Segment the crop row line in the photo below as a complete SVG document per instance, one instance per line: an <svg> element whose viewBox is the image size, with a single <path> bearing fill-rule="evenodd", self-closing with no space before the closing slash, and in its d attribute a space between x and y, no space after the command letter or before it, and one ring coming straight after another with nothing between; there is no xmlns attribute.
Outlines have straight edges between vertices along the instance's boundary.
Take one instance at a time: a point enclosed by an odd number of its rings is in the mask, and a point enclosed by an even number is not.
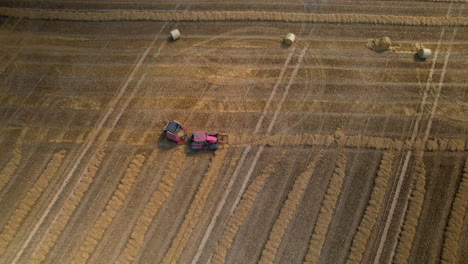
<svg viewBox="0 0 468 264"><path fill-rule="evenodd" d="M46 166L33 186L21 201L11 217L9 219L6 225L3 229L0 235L0 256L3 255L7 247L10 243L15 237L20 227L24 220L36 203L45 189L47 188L50 181L55 176L61 165L63 160L67 153L66 149L55 153L49 161Z"/></svg>
<svg viewBox="0 0 468 264"><path fill-rule="evenodd" d="M72 263L86 263L89 258L96 248L99 242L102 238L115 217L121 210L128 195L132 189L138 177L146 159L145 154L137 154L130 163L125 173L121 179L116 189L107 204L104 211L101 214L87 235L74 258Z"/></svg>
<svg viewBox="0 0 468 264"><path fill-rule="evenodd" d="M67 198L60 211L54 219L46 233L36 247L30 259L30 263L39 263L43 262L50 251L55 245L63 230L65 228L76 209L80 203L83 197L88 190L99 170L102 161L106 153L106 147L101 147L91 161L86 170L83 176Z"/></svg>
<svg viewBox="0 0 468 264"><path fill-rule="evenodd" d="M321 161L324 155L324 150L323 150L311 161L310 161L305 170L299 175L294 184L291 191L289 193L286 201L281 209L279 217L277 218L271 231L267 242L263 250L259 263L265 264L270 263L274 263L278 249L288 226L296 214L315 170L316 165Z"/></svg>
<svg viewBox="0 0 468 264"><path fill-rule="evenodd" d="M322 146L326 147L335 146L340 144L344 147L351 148L364 148L380 150L394 150L399 151L404 150L433 151L442 151L463 152L468 150L468 140L464 138L440 138L428 139L425 143L423 138L416 138L413 143L411 140L401 140L389 137L379 137L359 135L344 135L338 143L334 134L276 134L272 135L258 134L230 134L230 146L260 145L277 146ZM60 133L54 133L61 128L38 127L30 130L23 138L23 142L30 142L37 143L44 142L60 144L61 143L68 143L81 144L87 142L85 136L92 132L92 128L86 129L64 128L64 131ZM158 142L161 130L138 130L114 129L102 128L103 132L110 135L106 142L137 146L152 145ZM17 129L13 127L7 127L0 130ZM101 138L97 138L94 142L100 142Z"/></svg>
<svg viewBox="0 0 468 264"><path fill-rule="evenodd" d="M237 235L239 230L250 212L257 197L268 179L273 175L277 168L280 161L284 158L286 151L283 150L275 159L274 161L270 163L263 169L259 175L254 178L252 182L244 193L238 205L224 227L224 228L215 248L212 260L212 262L218 264L225 263L228 251L231 247Z"/></svg>
<svg viewBox="0 0 468 264"><path fill-rule="evenodd" d="M0 175L0 192L1 192L10 179L14 174L21 162L24 137L27 133L28 132L28 128L23 128L18 138L17 139L13 149L11 157L3 169L1 170Z"/></svg>
<svg viewBox="0 0 468 264"><path fill-rule="evenodd" d="M465 217L468 205L468 159L467 159L464 166L462 179L459 186L455 197L453 202L447 226L444 237L444 244L442 250L441 263L444 264L458 263L461 262L459 250L462 245L462 237L464 225Z"/></svg>
<svg viewBox="0 0 468 264"><path fill-rule="evenodd" d="M327 147L340 145L344 147L353 148L367 148L379 150L406 150L410 149L432 151L466 151L468 148L468 141L464 139L459 139L437 138L432 140L428 140L424 146L422 138L416 139L414 143L408 140L403 141L394 138L365 136L361 135L353 136L343 135L338 142L334 134L325 135L315 134L277 134L273 135L249 134L243 134L241 135L234 135L230 136L230 144L234 146L242 146L246 144L277 146L323 146Z"/></svg>
<svg viewBox="0 0 468 264"><path fill-rule="evenodd" d="M411 194L407 211L406 211L404 221L400 231L399 238L394 258L393 259L394 263L408 263L415 235L423 205L425 195L426 179L426 172L423 160L423 153L416 153L415 158L415 162L413 175L411 185Z"/></svg>
<svg viewBox="0 0 468 264"><path fill-rule="evenodd" d="M24 95L13 93L3 94L1 101L3 107L16 107L40 109L63 109L86 110L102 110L105 106L105 102L110 96L106 94L94 95L49 94L46 99L38 93L29 95L30 101L24 101ZM343 105L353 111L359 111L361 112L371 110L369 103L378 103L395 109L381 109L382 113L404 113L410 114L417 110L417 106L421 103L416 99L403 101L394 99L392 100L372 102L370 101L358 101L350 100L349 96L356 98L357 94L348 94L347 99L313 98L298 97L285 99L283 103L285 107L292 109L296 112L311 112L321 110L324 106L337 105ZM193 104L200 100L187 93L185 97L180 95L156 96L133 96L128 109L147 110L176 109L185 109L187 104ZM204 97L198 108L199 110L229 112L258 112L264 109L267 99L258 98L252 99L232 98L228 100L221 100L215 97ZM441 113L452 111L461 111L460 115L466 115L468 103L447 101L442 103L442 107L448 108ZM270 102L277 104L280 99L275 99ZM410 108L415 108L415 110L409 109L403 111L403 107ZM417 90L413 88L412 93L417 95ZM401 108L400 112L396 110Z"/></svg>
<svg viewBox="0 0 468 264"><path fill-rule="evenodd" d="M354 236L351 249L346 264L355 264L362 263L363 257L370 237L377 222L378 217L381 212L390 179L392 175L393 162L396 154L392 151L388 151L383 154L374 184L374 186L369 200L360 224Z"/></svg>
<svg viewBox="0 0 468 264"><path fill-rule="evenodd" d="M76 11L42 10L2 7L0 10L0 15L5 16L26 18L30 19L51 20L88 21L140 21L144 20L159 21L269 21L313 23L352 24L398 25L413 26L463 26L468 25L468 19L463 17L437 17L415 16L378 15L366 14L341 14L337 13L333 14L297 13L276 12L240 11L199 11L177 12L139 11L124 11L120 10L100 12Z"/></svg>
<svg viewBox="0 0 468 264"><path fill-rule="evenodd" d="M148 230L155 217L161 208L173 191L175 182L182 168L187 156L182 148L178 148L171 156L171 158L158 185L156 190L152 195L139 216L136 223L133 227L132 231L123 251L120 254L116 262L117 263L133 263L139 255L143 247Z"/></svg>
<svg viewBox="0 0 468 264"><path fill-rule="evenodd" d="M308 251L304 263L318 263L321 252L327 236L328 230L333 218L335 208L342 189L342 187L346 173L346 155L343 149L340 152L335 165L335 169L332 175L325 195L322 202L321 206L315 225L309 244Z"/></svg>
<svg viewBox="0 0 468 264"><path fill-rule="evenodd" d="M228 150L226 145L225 148L217 151L211 159L208 169L206 172L200 185L181 226L169 249L166 253L161 263L177 263L188 242L193 231L206 205L208 197L214 185L215 181L220 174L220 172L223 167L223 162Z"/></svg>

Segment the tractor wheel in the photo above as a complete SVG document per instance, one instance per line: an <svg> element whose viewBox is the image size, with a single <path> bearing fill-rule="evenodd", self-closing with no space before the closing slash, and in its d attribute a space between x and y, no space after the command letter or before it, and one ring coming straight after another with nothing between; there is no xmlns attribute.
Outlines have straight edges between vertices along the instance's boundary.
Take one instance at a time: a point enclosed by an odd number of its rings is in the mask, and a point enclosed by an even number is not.
<svg viewBox="0 0 468 264"><path fill-rule="evenodd" d="M212 144L209 146L210 150L217 150L218 149L218 145L216 144Z"/></svg>

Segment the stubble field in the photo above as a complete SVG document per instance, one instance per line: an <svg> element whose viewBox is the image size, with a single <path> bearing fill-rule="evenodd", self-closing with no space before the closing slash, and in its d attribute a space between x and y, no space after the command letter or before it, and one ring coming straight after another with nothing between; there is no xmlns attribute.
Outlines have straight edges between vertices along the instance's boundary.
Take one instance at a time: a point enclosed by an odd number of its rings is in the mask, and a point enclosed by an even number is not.
<svg viewBox="0 0 468 264"><path fill-rule="evenodd" d="M42 20L2 16L0 33L0 263L382 263L462 263L468 260L467 220L468 174L468 73L468 36L466 26L425 25L421 26L378 23L255 21L227 21L215 17L214 21L92 21ZM0 3L5 7L81 10L142 10L158 12L206 12L254 10L258 11L322 14L400 15L466 18L466 1L358 1L317 1L290 3L279 1L158 2L56 1ZM160 135L165 122L176 119L193 131L202 130L229 133L229 143L215 153L207 151L194 153L185 146L168 144ZM368 40L388 36L393 40L392 50L378 53L366 47ZM424 61L416 59L413 46L417 41L433 51L432 57ZM289 32L295 33L298 40L290 47L281 44L282 37ZM169 30L180 29L183 38L175 42L168 40Z"/></svg>

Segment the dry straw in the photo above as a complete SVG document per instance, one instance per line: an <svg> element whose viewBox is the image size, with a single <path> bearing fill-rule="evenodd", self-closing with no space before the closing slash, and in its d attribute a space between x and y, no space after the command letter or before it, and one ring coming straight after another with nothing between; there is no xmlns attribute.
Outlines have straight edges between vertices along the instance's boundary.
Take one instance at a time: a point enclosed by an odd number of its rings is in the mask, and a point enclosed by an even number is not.
<svg viewBox="0 0 468 264"><path fill-rule="evenodd" d="M468 150L468 140L462 139L443 139L441 138L430 140L424 143L422 139L416 139L414 143L409 140L403 141L396 139L385 137L375 137L359 135L353 136L343 135L338 138L333 134L328 135L314 134L286 134L266 135L258 134L254 135L248 134L243 134L239 135L230 135L230 145L246 145L250 144L257 145L282 146L327 146L337 145L349 148L367 148L379 150L394 150L398 151L403 150L450 151L464 151Z"/></svg>
<svg viewBox="0 0 468 264"><path fill-rule="evenodd" d="M375 180L373 189L366 209L364 215L353 239L351 250L347 260L346 264L362 263L364 253L367 247L367 243L370 237L382 208L383 203L384 203L389 181L392 174L392 170L395 154L392 150L384 153Z"/></svg>
<svg viewBox="0 0 468 264"><path fill-rule="evenodd" d="M228 150L227 146L224 147L226 148L216 151L212 158L208 168L186 215L180 229L171 246L164 257L162 263L177 263L188 242L193 231L206 205L208 197L213 187L214 183L222 168L223 162Z"/></svg>
<svg viewBox="0 0 468 264"><path fill-rule="evenodd" d="M117 263L133 263L138 255L139 255L142 249L145 238L150 225L160 209L172 192L177 177L184 164L186 157L186 155L183 148L178 148L171 156L171 158L165 170L162 178L156 189L145 206L135 225L123 251L121 253L118 258Z"/></svg>
<svg viewBox="0 0 468 264"><path fill-rule="evenodd" d="M426 177L426 172L422 157L423 153L417 153L415 159L415 165L412 183L411 196L409 201L409 205L400 234L399 240L393 262L396 263L408 263L415 235L423 205L425 193Z"/></svg>
<svg viewBox="0 0 468 264"><path fill-rule="evenodd" d="M42 193L47 187L50 181L56 174L60 167L65 156L67 152L66 150L62 150L54 154L31 189L30 189L26 195L21 201L19 205L16 209L13 214L9 219L0 236L0 257L4 253L6 249L9 244L14 238L20 227L20 226L35 204L40 197Z"/></svg>
<svg viewBox="0 0 468 264"><path fill-rule="evenodd" d="M328 231L329 226L331 223L338 198L341 192L345 176L346 162L346 156L343 149L341 150L335 165L335 169L332 175L324 198L319 213L309 245L309 248L305 259L305 263L318 263L319 259Z"/></svg>
<svg viewBox="0 0 468 264"><path fill-rule="evenodd" d="M270 234L266 245L264 249L259 263L274 263L277 251L281 243L283 237L291 221L294 217L308 187L316 166L324 156L324 151L321 151L308 165L306 169L302 172L296 180L291 191L290 192L286 201L280 212L280 214L276 221Z"/></svg>
<svg viewBox="0 0 468 264"><path fill-rule="evenodd" d="M459 250L462 245L462 237L464 225L464 218L466 214L466 210L468 205L468 158L465 162L462 179L459 186L458 191L453 202L451 210L445 235L444 243L442 252L441 261L442 264L461 263L460 257Z"/></svg>
<svg viewBox="0 0 468 264"><path fill-rule="evenodd" d="M49 231L44 237L36 248L32 255L30 262L33 263L40 263L44 261L50 250L54 247L57 240L73 214L87 190L88 190L96 175L100 167L102 159L105 155L105 148L101 147L97 152L86 169L82 177L65 202L62 208L57 216L50 226Z"/></svg>
<svg viewBox="0 0 468 264"><path fill-rule="evenodd" d="M1 170L0 175L0 191L2 191L5 186L16 171L16 170L20 164L22 157L22 153L23 139L28 131L30 129L26 128L23 128L20 135L19 136L12 152L12 156L11 157L4 168Z"/></svg>
<svg viewBox="0 0 468 264"><path fill-rule="evenodd" d="M225 263L228 251L231 247L237 235L240 228L244 222L251 210L255 200L256 200L258 195L263 188L266 182L278 168L279 163L284 157L287 152L283 150L274 161L269 164L257 177L255 177L243 195L238 205L235 209L234 214L230 217L223 230L214 251L212 262L218 264Z"/></svg>
<svg viewBox="0 0 468 264"><path fill-rule="evenodd" d="M146 20L157 21L279 21L283 22L314 23L353 24L403 25L412 26L463 26L468 25L468 18L464 17L436 17L414 16L379 15L363 14L321 14L299 13L269 12L247 11L216 11L170 12L144 11L111 11L99 12L38 10L15 8L4 7L0 9L0 15L5 16L33 19L50 20L93 21L142 21Z"/></svg>
<svg viewBox="0 0 468 264"><path fill-rule="evenodd" d="M135 183L140 173L146 159L145 155L141 154L137 154L131 161L125 173L104 210L88 233L73 260L72 263L86 263L102 238L115 217L121 209L127 197Z"/></svg>

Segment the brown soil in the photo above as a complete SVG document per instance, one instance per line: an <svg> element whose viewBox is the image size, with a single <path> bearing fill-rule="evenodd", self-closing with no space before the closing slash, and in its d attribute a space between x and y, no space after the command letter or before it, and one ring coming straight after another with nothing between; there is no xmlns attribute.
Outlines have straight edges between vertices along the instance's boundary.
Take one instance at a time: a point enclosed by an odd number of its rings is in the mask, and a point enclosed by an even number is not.
<svg viewBox="0 0 468 264"><path fill-rule="evenodd" d="M301 263L308 261L315 263L458 263L467 258L466 212L468 131L467 64L468 41L466 1L372 1L362 0L290 2L283 0L259 1L176 2L164 0L157 4L147 1L16 1L2 4L0 12L0 78L0 263L110 263ZM165 122L176 119L193 131L202 130L229 133L229 143L217 151L191 151L188 144L172 144L160 136ZM433 50L431 58L423 61L414 56L420 46ZM291 47L282 46L282 37L291 31L298 37ZM170 29L179 28L183 38L174 42L167 40ZM384 52L375 52L366 47L370 38L372 47L389 49Z"/></svg>

